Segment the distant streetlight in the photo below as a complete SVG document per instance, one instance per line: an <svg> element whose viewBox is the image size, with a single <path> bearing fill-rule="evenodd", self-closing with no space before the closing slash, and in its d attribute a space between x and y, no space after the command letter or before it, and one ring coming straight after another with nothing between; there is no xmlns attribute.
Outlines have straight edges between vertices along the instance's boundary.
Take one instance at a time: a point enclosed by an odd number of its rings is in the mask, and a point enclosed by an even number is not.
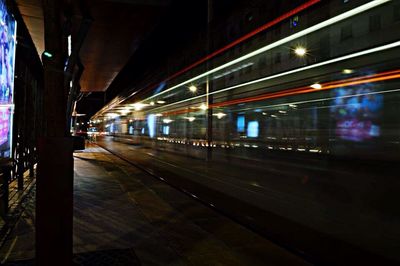
<svg viewBox="0 0 400 266"><path fill-rule="evenodd" d="M221 112L217 113L212 115L215 116L219 119L224 118L222 117L226 116L226 114Z"/></svg>
<svg viewBox="0 0 400 266"><path fill-rule="evenodd" d="M354 70L350 69L343 69L342 73L345 74L350 74L354 73Z"/></svg>
<svg viewBox="0 0 400 266"><path fill-rule="evenodd" d="M131 106L136 110L134 111L139 111L143 109L145 107L149 105L147 104L146 104L138 102L138 103L131 104Z"/></svg>
<svg viewBox="0 0 400 266"><path fill-rule="evenodd" d="M186 119L190 122L192 122L197 118L193 117L185 117L185 119Z"/></svg>
<svg viewBox="0 0 400 266"><path fill-rule="evenodd" d="M322 89L322 85L318 83L317 83L310 85L311 88L318 89L316 90Z"/></svg>
<svg viewBox="0 0 400 266"><path fill-rule="evenodd" d="M294 51L295 54L300 57L304 57L307 53L307 52L306 48L302 47L303 46L299 46L295 48Z"/></svg>
<svg viewBox="0 0 400 266"><path fill-rule="evenodd" d="M189 88L190 91L194 93L195 92L197 91L197 87L193 85L192 84Z"/></svg>
<svg viewBox="0 0 400 266"><path fill-rule="evenodd" d="M207 110L208 109L207 105L203 103L204 104L202 104L198 107L202 110Z"/></svg>
<svg viewBox="0 0 400 266"><path fill-rule="evenodd" d="M173 120L166 118L168 119L163 119L163 121L164 123L168 124L172 122L173 122Z"/></svg>

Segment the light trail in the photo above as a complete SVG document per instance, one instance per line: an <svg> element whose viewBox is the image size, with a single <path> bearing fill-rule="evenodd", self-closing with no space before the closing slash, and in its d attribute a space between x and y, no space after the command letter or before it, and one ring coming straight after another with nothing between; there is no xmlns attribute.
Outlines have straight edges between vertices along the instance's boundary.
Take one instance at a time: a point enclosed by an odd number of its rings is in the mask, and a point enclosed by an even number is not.
<svg viewBox="0 0 400 266"><path fill-rule="evenodd" d="M180 75L209 60L227 50L265 30L266 30L276 25L286 19L299 13L322 1L320 0L311 0L307 2L286 13L256 29L218 50L210 54L185 68L170 76L162 81L144 88L144 89L133 92L130 96L131 96L151 90L157 87L161 84L170 80ZM125 101L127 99L122 99L118 96L99 111L93 116L93 119L100 115L103 112L111 109L115 106Z"/></svg>
<svg viewBox="0 0 400 266"><path fill-rule="evenodd" d="M400 41L396 41L396 42L381 46L366 50L351 54L329 60L315 64L300 68L281 73L274 75L265 77L255 80L243 83L222 89L209 93L209 95L217 94L235 89L246 86L252 85L261 82L274 79L283 77L289 75L312 69L351 59L366 55L368 55L379 52L395 48L400 46ZM202 98L206 96L206 93L201 95L195 96L190 98L179 101L159 107L152 109L153 111L166 108L175 105Z"/></svg>
<svg viewBox="0 0 400 266"><path fill-rule="evenodd" d="M334 97L330 97L311 100L301 101L296 101L288 103L284 103L271 105L260 106L256 107L262 109L265 108L281 107L283 106L298 105L317 102L333 100L338 98L342 99L354 97L371 95L382 94L398 92L400 92L400 89L389 89L391 90L387 90L374 92L361 93L348 95ZM254 108L245 108L236 110L238 112L240 112L254 110Z"/></svg>
<svg viewBox="0 0 400 266"><path fill-rule="evenodd" d="M250 58L279 46L283 45L289 42L324 28L344 20L352 17L366 11L391 1L392 0L375 0L355 8L339 15L324 21L299 32L298 32L259 49L233 60L213 69L178 84L161 92L147 98L143 101L147 101L154 98L176 89L189 83L193 83L194 81L207 76L228 67L241 62Z"/></svg>
<svg viewBox="0 0 400 266"><path fill-rule="evenodd" d="M243 103L258 101L276 98L301 94L317 92L334 89L337 88L357 85L382 81L400 78L400 70L397 74L385 75L381 74L375 77L371 77L371 74L369 78L361 79L357 79L350 81L350 80L342 82L335 82L332 84L328 83L322 84L322 88L317 90L308 86L288 90L274 93L270 93L264 94L259 96L251 97L218 103L210 105L211 108L220 107L236 104Z"/></svg>
<svg viewBox="0 0 400 266"><path fill-rule="evenodd" d="M389 80L398 79L400 78L400 69L396 70L388 71L380 73L357 77L334 81L323 83L321 83L321 89L315 89L308 86L304 86L285 90L276 92L271 92L255 96L238 99L212 104L208 107L213 108L223 107L237 104L253 102L277 98L309 93L319 92L333 89L343 87L353 86L362 84L378 82ZM165 112L162 114L166 116L171 115L175 115L193 112L195 112L199 110L182 109L177 111Z"/></svg>
<svg viewBox="0 0 400 266"><path fill-rule="evenodd" d="M170 76L161 82L150 86L148 88L144 88L142 92L150 90L155 88L161 84L179 76L186 72L203 63L226 51L231 48L263 31L268 29L276 25L284 20L289 18L320 2L322 0L311 0L282 15L278 17L258 28L232 42L220 49L214 52L199 60L185 68Z"/></svg>

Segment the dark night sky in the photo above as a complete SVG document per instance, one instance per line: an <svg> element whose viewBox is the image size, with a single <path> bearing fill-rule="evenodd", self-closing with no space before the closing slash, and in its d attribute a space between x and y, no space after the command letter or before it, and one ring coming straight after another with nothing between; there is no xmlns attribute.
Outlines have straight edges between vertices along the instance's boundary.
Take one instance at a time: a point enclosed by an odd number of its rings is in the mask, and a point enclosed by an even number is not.
<svg viewBox="0 0 400 266"><path fill-rule="evenodd" d="M78 102L78 111L84 113L93 114L103 106L105 102L109 101L123 91L134 88L136 84L144 79L156 80L160 81L166 77L165 69L170 67L171 63L167 61L168 55L178 55L180 50L194 45L193 42L200 32L206 32L208 16L208 0L173 0L164 15L160 20L160 22L144 41L141 42L138 48L125 66L116 77L108 88L104 97L103 93L93 93L89 96ZM254 5L257 1L250 2L242 0L213 0L213 23L217 25L225 20L233 11L252 4ZM198 59L205 55L205 51L200 49L194 56ZM160 65L163 71L154 71L156 68L160 69ZM277 2L275 5L282 4ZM167 70L174 72L175 70ZM95 100L96 104L92 104Z"/></svg>
<svg viewBox="0 0 400 266"><path fill-rule="evenodd" d="M113 98L123 89L128 88L145 75L146 70L151 71L155 65L163 64L166 65L166 58L168 54L177 54L185 47L190 46L198 32L206 31L208 15L208 5L207 0L194 0L190 1L182 0L174 0L165 16L160 24L149 37L144 41L128 63L107 90L107 99ZM221 21L224 17L241 0L219 0L214 2L214 14L218 14L217 18Z"/></svg>

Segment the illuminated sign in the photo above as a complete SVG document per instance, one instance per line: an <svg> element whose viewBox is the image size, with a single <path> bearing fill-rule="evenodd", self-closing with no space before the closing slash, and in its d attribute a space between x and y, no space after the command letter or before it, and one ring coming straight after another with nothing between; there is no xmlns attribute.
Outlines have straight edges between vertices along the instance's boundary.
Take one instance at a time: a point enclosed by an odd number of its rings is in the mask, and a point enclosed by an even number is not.
<svg viewBox="0 0 400 266"><path fill-rule="evenodd" d="M14 81L16 34L16 22L12 15L8 11L6 6L3 0L0 0L0 157L11 157L12 133L12 125L13 103Z"/></svg>

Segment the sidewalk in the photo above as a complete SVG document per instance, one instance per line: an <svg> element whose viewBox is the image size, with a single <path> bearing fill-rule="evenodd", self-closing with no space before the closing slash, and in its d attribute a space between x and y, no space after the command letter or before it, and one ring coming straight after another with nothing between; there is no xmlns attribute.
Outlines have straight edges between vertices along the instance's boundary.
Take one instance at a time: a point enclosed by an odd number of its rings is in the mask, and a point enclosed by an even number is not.
<svg viewBox="0 0 400 266"><path fill-rule="evenodd" d="M75 262L79 265L307 265L304 261L208 208L198 202L96 146L89 146L85 151L73 154L75 158L74 211L74 246ZM8 262L34 259L34 204L30 204L18 224L1 251L2 259L6 256ZM21 264L7 263L6 265L23 265ZM35 198L31 195L32 203Z"/></svg>

